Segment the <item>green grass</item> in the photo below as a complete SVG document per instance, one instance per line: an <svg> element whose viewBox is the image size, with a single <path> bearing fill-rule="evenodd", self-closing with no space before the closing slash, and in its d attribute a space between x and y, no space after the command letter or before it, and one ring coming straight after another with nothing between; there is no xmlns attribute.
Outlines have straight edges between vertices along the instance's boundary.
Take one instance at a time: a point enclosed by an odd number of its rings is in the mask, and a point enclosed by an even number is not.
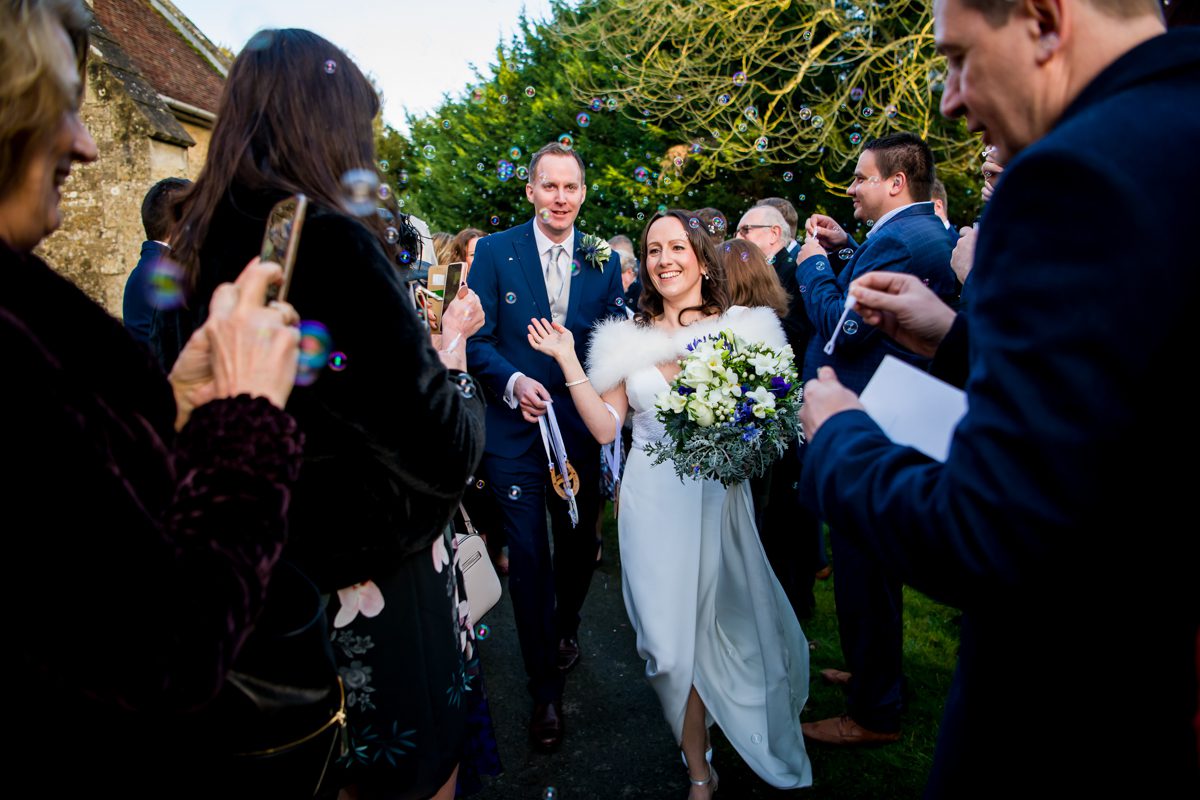
<svg viewBox="0 0 1200 800"><path fill-rule="evenodd" d="M901 742L881 747L843 749L811 745L809 751L813 764L814 786L808 796L841 800L919 798L931 767L940 718L952 675L958 646L958 611L939 604L907 586L904 591L904 669L908 690ZM804 626L807 637L818 644L811 654L812 683L809 705L803 719L810 722L839 714L845 710L842 689L825 684L817 675L822 668L844 668L834 607L833 582L837 577L836 562L832 579L816 584L817 611Z"/></svg>

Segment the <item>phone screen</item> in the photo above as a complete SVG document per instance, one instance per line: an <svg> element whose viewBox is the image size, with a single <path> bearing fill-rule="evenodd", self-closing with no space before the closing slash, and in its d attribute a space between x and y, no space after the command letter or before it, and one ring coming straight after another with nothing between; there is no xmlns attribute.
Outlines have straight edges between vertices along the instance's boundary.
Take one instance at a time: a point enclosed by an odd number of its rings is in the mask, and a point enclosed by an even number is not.
<svg viewBox="0 0 1200 800"><path fill-rule="evenodd" d="M464 277L465 262L456 262L447 265L445 283L442 293L443 302L442 300L441 314L443 318L450 303L456 298Z"/></svg>
<svg viewBox="0 0 1200 800"><path fill-rule="evenodd" d="M283 280L281 285L268 287L268 300L286 300L290 286L301 231L305 217L308 201L304 194L297 194L281 201L274 206L268 218L260 253L260 260L279 263L283 269Z"/></svg>

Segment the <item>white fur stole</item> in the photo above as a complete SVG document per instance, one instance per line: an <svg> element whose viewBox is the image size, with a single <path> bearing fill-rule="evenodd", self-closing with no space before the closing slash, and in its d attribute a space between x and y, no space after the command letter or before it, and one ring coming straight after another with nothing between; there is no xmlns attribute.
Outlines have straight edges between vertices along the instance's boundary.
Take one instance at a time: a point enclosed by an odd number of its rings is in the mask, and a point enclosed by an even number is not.
<svg viewBox="0 0 1200 800"><path fill-rule="evenodd" d="M735 305L720 317L695 323L673 333L656 328L637 325L630 319L611 318L597 323L592 336L587 357L587 372L594 389L601 394L618 385L639 370L674 361L686 352L686 346L694 340L728 328L744 339L762 343L779 350L787 343L780 320L773 310L763 307L749 308Z"/></svg>

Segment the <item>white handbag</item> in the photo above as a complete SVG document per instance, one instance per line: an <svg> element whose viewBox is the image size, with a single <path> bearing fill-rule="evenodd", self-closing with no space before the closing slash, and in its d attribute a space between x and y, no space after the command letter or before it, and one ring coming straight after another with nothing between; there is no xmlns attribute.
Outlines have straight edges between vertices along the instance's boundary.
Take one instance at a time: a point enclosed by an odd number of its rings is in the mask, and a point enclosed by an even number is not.
<svg viewBox="0 0 1200 800"><path fill-rule="evenodd" d="M472 626L476 625L499 601L501 594L501 585L483 539L476 531L465 509L460 504L460 510L468 533L455 533L456 547L455 560L463 575L467 602L469 607L469 621Z"/></svg>

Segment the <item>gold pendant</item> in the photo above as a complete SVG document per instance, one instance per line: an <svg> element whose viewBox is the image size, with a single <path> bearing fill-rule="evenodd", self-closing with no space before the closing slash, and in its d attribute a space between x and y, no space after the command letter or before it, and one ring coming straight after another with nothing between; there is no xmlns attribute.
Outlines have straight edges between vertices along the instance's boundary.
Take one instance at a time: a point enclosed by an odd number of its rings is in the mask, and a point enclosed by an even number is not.
<svg viewBox="0 0 1200 800"><path fill-rule="evenodd" d="M557 469L551 466L550 471L554 490L559 497L565 500L567 497L562 476ZM569 461L566 461L566 469L571 485L572 492L574 496L578 496L580 484L579 478L575 468L571 465Z"/></svg>

